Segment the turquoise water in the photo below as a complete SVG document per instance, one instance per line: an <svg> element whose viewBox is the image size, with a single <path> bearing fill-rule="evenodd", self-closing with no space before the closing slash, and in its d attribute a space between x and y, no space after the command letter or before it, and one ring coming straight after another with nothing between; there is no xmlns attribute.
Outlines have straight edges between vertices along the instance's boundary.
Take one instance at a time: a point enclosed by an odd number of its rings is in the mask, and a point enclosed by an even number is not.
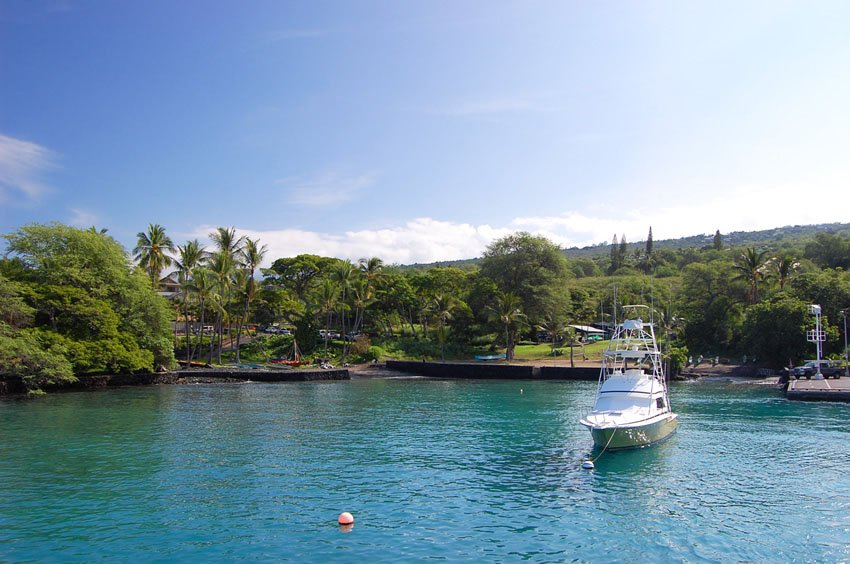
<svg viewBox="0 0 850 564"><path fill-rule="evenodd" d="M838 561L850 559L850 405L789 403L773 388L723 383L676 384L670 398L680 416L680 429L671 440L650 449L603 454L592 472L579 467L592 445L589 433L577 423L581 409L592 402L594 383L505 381L463 382L410 379L363 379L346 382L167 386L52 395L34 400L1 400L0 409L0 561L229 561L234 560L387 561L435 559L501 561ZM347 510L357 519L351 532L341 532L335 518Z"/></svg>

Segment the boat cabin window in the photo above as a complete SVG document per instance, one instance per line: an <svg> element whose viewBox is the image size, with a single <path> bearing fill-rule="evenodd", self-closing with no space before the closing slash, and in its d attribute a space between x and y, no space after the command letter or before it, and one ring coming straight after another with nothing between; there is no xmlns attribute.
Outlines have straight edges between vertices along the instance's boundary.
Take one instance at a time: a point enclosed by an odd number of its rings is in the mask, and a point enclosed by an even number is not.
<svg viewBox="0 0 850 564"><path fill-rule="evenodd" d="M656 399L656 405L658 409L662 409L665 407L664 402L664 398L660 397Z"/></svg>

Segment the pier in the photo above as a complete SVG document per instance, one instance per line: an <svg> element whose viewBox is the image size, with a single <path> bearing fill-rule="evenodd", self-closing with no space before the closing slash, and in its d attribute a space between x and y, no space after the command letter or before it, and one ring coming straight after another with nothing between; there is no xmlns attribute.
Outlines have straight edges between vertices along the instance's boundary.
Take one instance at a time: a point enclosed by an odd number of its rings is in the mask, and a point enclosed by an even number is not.
<svg viewBox="0 0 850 564"><path fill-rule="evenodd" d="M825 401L850 402L850 378L830 379L826 379L818 380L814 379L808 380L801 379L797 380L792 378L789 382L786 391L786 398L790 400L811 401Z"/></svg>
<svg viewBox="0 0 850 564"><path fill-rule="evenodd" d="M547 366L542 365L471 362L426 362L386 360L386 369L430 377L450 379L506 379L529 380L579 380L596 381L599 377L599 367L589 367Z"/></svg>

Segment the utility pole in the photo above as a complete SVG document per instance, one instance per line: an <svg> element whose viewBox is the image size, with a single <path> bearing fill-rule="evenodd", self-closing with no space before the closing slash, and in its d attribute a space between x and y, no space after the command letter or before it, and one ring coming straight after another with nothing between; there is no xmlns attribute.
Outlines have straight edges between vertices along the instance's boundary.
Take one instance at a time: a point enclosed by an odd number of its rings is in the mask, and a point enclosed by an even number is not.
<svg viewBox="0 0 850 564"><path fill-rule="evenodd" d="M844 331L844 342L845 346L844 350L845 362L845 377L850 377L850 350L848 350L847 318L848 310L850 308L846 308L840 311L843 317Z"/></svg>

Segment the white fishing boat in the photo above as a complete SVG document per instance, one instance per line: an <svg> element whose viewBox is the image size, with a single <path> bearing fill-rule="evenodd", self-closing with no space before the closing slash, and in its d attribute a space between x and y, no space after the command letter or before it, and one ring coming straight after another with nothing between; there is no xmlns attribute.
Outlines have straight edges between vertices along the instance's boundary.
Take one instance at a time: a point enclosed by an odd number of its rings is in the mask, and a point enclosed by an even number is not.
<svg viewBox="0 0 850 564"><path fill-rule="evenodd" d="M594 407L580 420L581 424L589 428L596 445L608 450L642 447L666 440L677 428L677 416L670 408L667 386L662 365L662 356L658 348L652 323L646 323L636 314L643 306L625 306L632 317L615 327L614 333L603 355L603 360Z"/></svg>

